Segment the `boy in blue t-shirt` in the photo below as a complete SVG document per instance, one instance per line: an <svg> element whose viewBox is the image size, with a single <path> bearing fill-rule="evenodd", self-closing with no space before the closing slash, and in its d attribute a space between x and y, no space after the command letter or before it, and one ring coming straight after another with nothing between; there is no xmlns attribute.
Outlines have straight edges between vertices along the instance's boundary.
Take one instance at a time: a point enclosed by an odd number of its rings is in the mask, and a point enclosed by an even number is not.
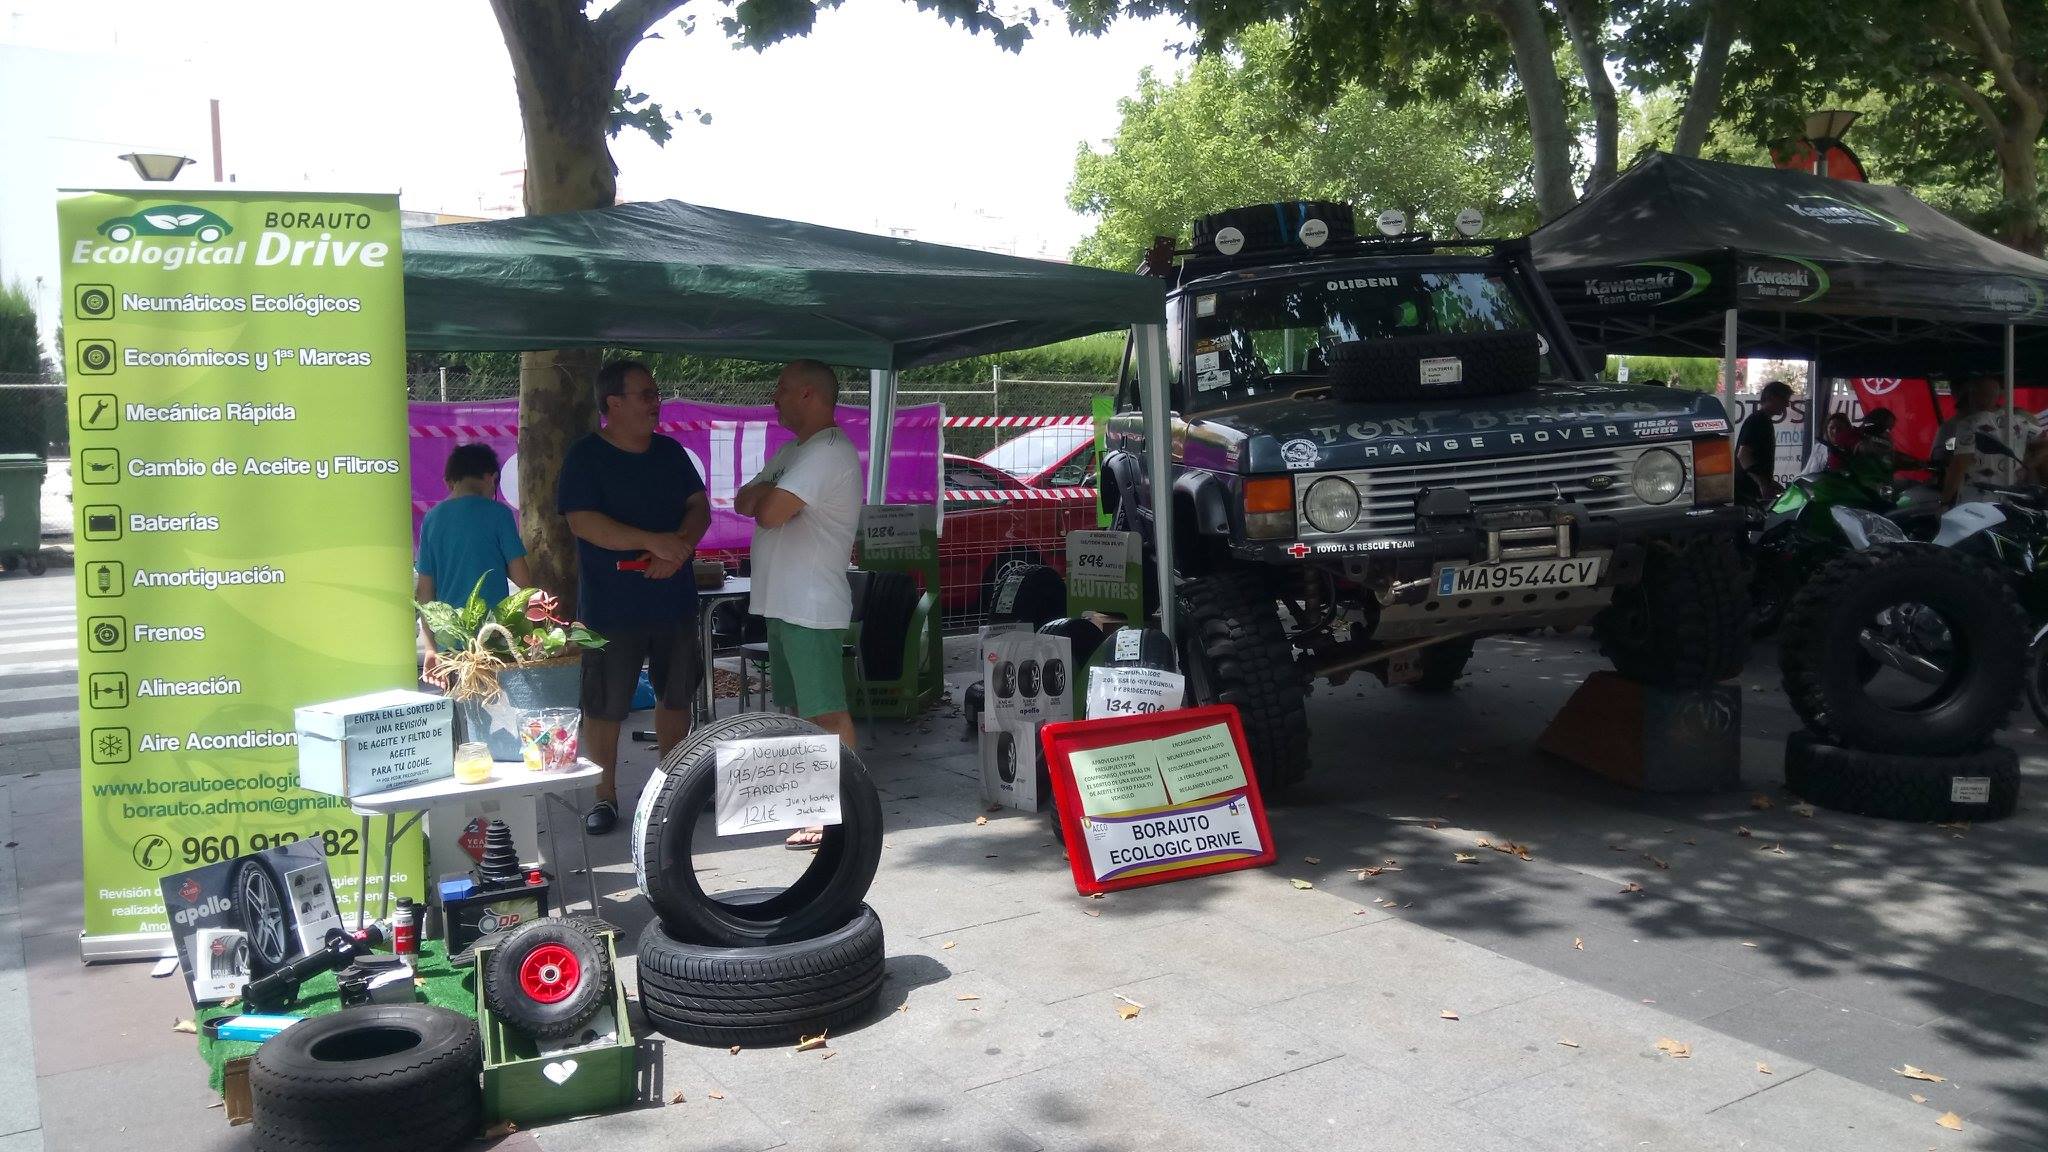
<svg viewBox="0 0 2048 1152"><path fill-rule="evenodd" d="M492 606L509 594L508 581L523 588L531 585L526 555L511 509L495 498L501 464L492 448L483 443L459 445L450 455L443 474L451 496L428 511L422 522L416 565L416 599L422 603L438 600L459 607L466 603L482 578L481 595Z"/></svg>

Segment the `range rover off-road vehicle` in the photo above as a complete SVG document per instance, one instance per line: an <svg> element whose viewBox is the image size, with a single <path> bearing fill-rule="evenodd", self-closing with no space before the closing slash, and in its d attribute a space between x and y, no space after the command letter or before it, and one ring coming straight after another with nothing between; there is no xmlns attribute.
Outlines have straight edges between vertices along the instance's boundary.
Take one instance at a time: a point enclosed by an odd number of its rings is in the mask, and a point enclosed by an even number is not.
<svg viewBox="0 0 2048 1152"><path fill-rule="evenodd" d="M1306 201L1239 209L1198 220L1189 249L1163 239L1146 257L1144 271L1166 278L1176 624L1193 699L1239 706L1261 786L1276 795L1308 770L1305 698L1312 682L1364 672L1429 691L1451 687L1484 634L1590 624L1617 671L1640 682L1673 687L1703 686L1737 673L1748 648L1747 607L1727 414L1713 395L1599 381L1535 272L1525 240L1432 239L1383 216L1384 237L1359 237L1348 205ZM1120 526L1150 534L1152 504L1134 356L1127 355L1102 470L1103 499Z"/></svg>

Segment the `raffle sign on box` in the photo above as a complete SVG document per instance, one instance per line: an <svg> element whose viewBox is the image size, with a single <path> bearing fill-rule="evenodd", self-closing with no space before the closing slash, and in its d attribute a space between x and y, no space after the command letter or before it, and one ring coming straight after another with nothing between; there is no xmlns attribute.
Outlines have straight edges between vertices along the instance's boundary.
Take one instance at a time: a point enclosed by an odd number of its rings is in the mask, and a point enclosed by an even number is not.
<svg viewBox="0 0 2048 1152"><path fill-rule="evenodd" d="M1047 725L1041 733L1077 890L1090 894L1269 864L1275 855L1236 708L1229 704L1160 713Z"/></svg>

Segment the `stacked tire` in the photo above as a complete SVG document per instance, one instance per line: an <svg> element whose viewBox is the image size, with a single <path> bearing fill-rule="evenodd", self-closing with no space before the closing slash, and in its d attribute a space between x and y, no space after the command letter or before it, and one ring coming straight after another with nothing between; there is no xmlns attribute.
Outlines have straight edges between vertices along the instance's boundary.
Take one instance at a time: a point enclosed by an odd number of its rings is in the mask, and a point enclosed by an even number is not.
<svg viewBox="0 0 2048 1152"><path fill-rule="evenodd" d="M1788 738L1785 765L1787 788L1814 804L1860 815L1915 821L1988 820L2008 816L2016 809L2020 778L2016 753L1992 741L2019 702L2026 664L2029 625L2010 584L1996 568L1951 549L1915 542L1879 546L1842 557L1821 570L1795 597L1783 618L1780 668L1791 705L1808 728ZM1903 675L1927 690L1901 701L1878 678Z"/></svg>
<svg viewBox="0 0 2048 1152"><path fill-rule="evenodd" d="M885 949L881 923L863 900L879 864L882 833L880 798L856 750L841 746L840 823L826 826L822 842L802 875L786 889L706 894L691 861L699 815L714 801L718 745L723 741L825 735L823 730L800 719L774 714L745 714L712 723L672 750L643 793L634 818L631 843L641 888L656 913L638 943L638 980L642 1009L651 1027L679 1041L716 1046L766 1046L841 1027L873 1012L883 990Z"/></svg>

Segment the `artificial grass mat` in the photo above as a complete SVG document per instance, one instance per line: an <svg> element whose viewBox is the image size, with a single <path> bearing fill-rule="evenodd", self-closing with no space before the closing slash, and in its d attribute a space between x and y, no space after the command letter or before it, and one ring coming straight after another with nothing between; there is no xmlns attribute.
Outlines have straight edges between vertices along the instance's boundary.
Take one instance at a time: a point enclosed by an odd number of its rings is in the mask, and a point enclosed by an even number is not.
<svg viewBox="0 0 2048 1152"><path fill-rule="evenodd" d="M417 1001L456 1011L471 1019L477 1014L473 968L452 968L447 963L445 945L439 941L422 941L414 963L415 975L425 981L416 987ZM341 1010L336 973L330 972L317 975L302 985L297 1003L278 1014L312 1017ZM258 1042L209 1039L202 1030L198 1036L199 1053L209 1067L209 1085L217 1094L223 1090L223 1067L228 1060L252 1054L261 1046ZM237 1002L233 1007L219 1006L203 1008L195 1015L195 1025L210 1019L241 1014L249 1010Z"/></svg>

